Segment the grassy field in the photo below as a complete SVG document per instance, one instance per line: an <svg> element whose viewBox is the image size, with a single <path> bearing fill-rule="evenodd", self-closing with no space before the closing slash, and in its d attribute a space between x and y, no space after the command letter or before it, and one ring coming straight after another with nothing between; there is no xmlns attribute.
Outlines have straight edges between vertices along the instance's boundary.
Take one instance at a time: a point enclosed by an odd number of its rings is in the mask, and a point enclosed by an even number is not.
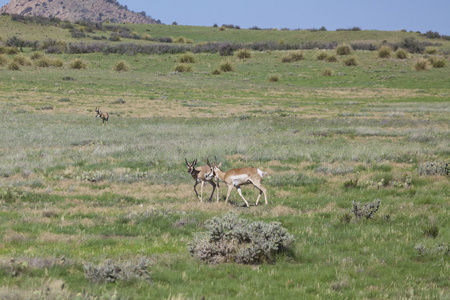
<svg viewBox="0 0 450 300"><path fill-rule="evenodd" d="M0 299L222 299L397 298L420 299L448 299L450 270L449 176L443 171L425 167L426 163L437 162L443 165L449 162L450 76L447 53L450 42L442 39L430 40L416 33L364 31L352 32L328 32L220 29L211 27L147 25L127 25L136 33L153 37L180 36L199 42L224 42L284 41L291 43L310 41L349 43L365 42L381 45L385 39L391 44L412 36L421 41L431 41L438 52L430 54L409 54L408 59L378 58L378 51L353 51L357 66L344 66L347 56L337 56L336 63L317 60L321 50L302 50L303 60L286 63L282 59L292 51L251 51L251 57L244 59L212 53L195 53L191 72L176 72L175 68L184 54L126 55L96 53L82 54L50 54L24 46L23 53L0 55L0 136ZM206 231L205 221L232 212L249 221L280 222L296 240L288 250L276 255L274 262L248 265L235 263L207 264L192 257L187 249L195 233ZM193 190L194 181L187 171L184 158L204 164L208 156L222 162L223 170L251 166L257 167L270 174L262 181L268 192L269 205L254 206L258 191L248 186L241 190L250 203L247 209L234 189L229 203L225 203L225 184L220 185L220 202L199 202ZM72 38L67 29L13 22L5 15L0 20L0 46L13 36L40 41L51 38L70 44L81 40ZM382 202L371 219L357 218L352 211L352 202L372 203L378 199ZM418 60L430 59L446 61L447 66L420 71L414 70ZM49 59L63 61L61 66L40 67L32 57L37 52ZM111 114L107 125L95 117L95 106ZM8 66L20 56L29 62L12 71ZM211 75L224 63L231 64L234 71ZM87 63L87 69L74 69L69 66L78 58ZM122 60L130 71L118 72L113 69ZM116 269L125 270L126 275L114 279ZM123 39L121 43L147 43ZM336 55L334 50L326 50L328 56ZM212 192L207 185L204 198ZM99 31L91 34L100 36L107 34Z"/></svg>

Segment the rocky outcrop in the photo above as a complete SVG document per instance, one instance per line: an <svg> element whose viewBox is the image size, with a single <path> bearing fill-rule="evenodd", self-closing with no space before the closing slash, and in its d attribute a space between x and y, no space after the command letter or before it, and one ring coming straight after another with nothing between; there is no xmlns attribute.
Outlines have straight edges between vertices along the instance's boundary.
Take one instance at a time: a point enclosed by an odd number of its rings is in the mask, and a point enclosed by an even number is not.
<svg viewBox="0 0 450 300"><path fill-rule="evenodd" d="M115 0L11 0L9 3L0 8L0 13L17 14L28 16L36 16L55 17L63 20L67 20L73 22L85 19L95 22L104 22L109 21L115 23L158 23L144 12L138 13L131 11L125 6L121 5Z"/></svg>

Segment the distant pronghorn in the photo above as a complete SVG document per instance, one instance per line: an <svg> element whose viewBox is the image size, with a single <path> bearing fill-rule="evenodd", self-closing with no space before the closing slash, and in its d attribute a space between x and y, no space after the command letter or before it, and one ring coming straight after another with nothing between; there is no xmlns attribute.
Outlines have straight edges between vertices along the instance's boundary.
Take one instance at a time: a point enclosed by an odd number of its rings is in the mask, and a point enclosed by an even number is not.
<svg viewBox="0 0 450 300"><path fill-rule="evenodd" d="M212 170L208 165L200 166L196 168L195 169L196 162L197 164L197 159L195 159L192 163L188 163L187 159L185 158L186 165L188 166L188 173L194 178L195 182L194 186L194 190L197 196L200 200L202 203L203 191L204 183L207 182L213 186L213 190L209 199L209 201L211 201L216 185L213 181L214 177L213 171ZM201 196L199 196L196 187L200 182L201 184ZM217 201L219 201L219 185L217 181Z"/></svg>
<svg viewBox="0 0 450 300"><path fill-rule="evenodd" d="M232 169L224 173L220 168L221 164L217 165L217 159L214 164L210 164L208 160L208 165L213 171L215 176L219 179L227 184L228 190L226 198L226 202L227 202L232 189L234 186L236 188L239 194L244 201L247 207L249 206L248 202L243 196L240 187L241 185L252 184L260 191L255 204L257 206L262 193L264 193L265 200L265 204L268 204L266 190L261 184L262 177L268 174L257 168L249 167L236 169Z"/></svg>
<svg viewBox="0 0 450 300"><path fill-rule="evenodd" d="M103 120L103 124L104 124L106 120L108 122L109 117L109 113L107 112L102 113L102 112L98 110L100 109L96 107L95 112L97 113L96 118L101 118Z"/></svg>

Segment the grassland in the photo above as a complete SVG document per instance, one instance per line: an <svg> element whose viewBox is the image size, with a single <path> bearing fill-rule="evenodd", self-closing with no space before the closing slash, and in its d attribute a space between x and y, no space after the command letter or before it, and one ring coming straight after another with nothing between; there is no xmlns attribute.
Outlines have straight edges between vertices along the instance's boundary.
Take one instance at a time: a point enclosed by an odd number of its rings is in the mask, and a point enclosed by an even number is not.
<svg viewBox="0 0 450 300"><path fill-rule="evenodd" d="M0 65L0 299L89 299L93 297L135 299L246 299L372 298L447 299L449 294L449 260L450 228L448 175L419 175L419 169L424 162L449 161L450 76L447 53L449 41L440 40L436 55L410 54L408 59L378 58L376 51L354 51L358 66L345 67L340 56L337 62L317 61L318 49L303 50L304 60L283 64L282 59L287 51L251 51L252 57L243 60L217 53L197 53L190 73L174 72L182 54L141 55L91 54L41 54L64 61L63 67L21 66L17 72ZM290 250L279 255L275 263L258 265L222 264L210 265L199 262L189 255L187 247L194 234L205 230L205 221L230 211L252 221L279 222L296 238ZM221 33L217 28L151 25L129 25L136 33L157 36L183 36L198 42L223 41L238 42L269 41L294 43L303 41L393 43L411 36L424 41L417 33L395 32L334 32L225 30ZM234 190L229 204L224 202L224 188L221 184L221 202L199 202L195 197L192 178L186 171L184 158L205 163L207 156L216 156L224 170L253 165L269 173L263 182L268 191L269 205L245 207ZM138 258L148 259L150 278L111 282L91 282L86 274L86 264L100 265L109 259L116 263L133 262ZM50 38L76 43L67 29L15 23L2 15L0 37L4 43L11 36L42 40ZM381 199L380 209L371 220L348 220L354 200L363 204ZM430 56L445 59L447 66L419 72L413 68L416 60ZM111 114L108 126L95 119L95 106ZM212 75L212 71L228 60L235 71ZM70 62L79 58L87 62L88 69L76 70L69 67ZM257 195L255 188L243 187L243 194L253 205ZM22 53L5 56L9 64L18 55L29 57L35 52L25 46ZM131 67L127 73L112 70L119 60ZM332 76L321 76L323 69L330 69ZM279 81L269 82L270 75L278 75Z"/></svg>

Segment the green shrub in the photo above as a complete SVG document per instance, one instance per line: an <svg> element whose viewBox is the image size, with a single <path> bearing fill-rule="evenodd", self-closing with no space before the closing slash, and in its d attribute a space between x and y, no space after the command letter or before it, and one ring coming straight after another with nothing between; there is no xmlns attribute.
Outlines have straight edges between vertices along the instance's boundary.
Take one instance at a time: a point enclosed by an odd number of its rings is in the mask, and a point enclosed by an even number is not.
<svg viewBox="0 0 450 300"><path fill-rule="evenodd" d="M69 65L70 68L73 69L87 69L88 67L87 62L81 59L76 59L72 61L71 61Z"/></svg>
<svg viewBox="0 0 450 300"><path fill-rule="evenodd" d="M351 46L346 44L341 44L343 45L339 45L336 49L336 53L339 55L348 55L352 53L352 49Z"/></svg>
<svg viewBox="0 0 450 300"><path fill-rule="evenodd" d="M236 57L240 59L248 59L252 57L252 55L250 51L251 50L246 49L242 49L240 50L236 53Z"/></svg>
<svg viewBox="0 0 450 300"><path fill-rule="evenodd" d="M350 212L346 211L345 212L341 212L338 214L338 218L340 222L346 224L350 223L350 222L352 218L352 216Z"/></svg>
<svg viewBox="0 0 450 300"><path fill-rule="evenodd" d="M304 56L302 52L292 52L282 57L282 62L285 63L297 61L303 60L304 58Z"/></svg>
<svg viewBox="0 0 450 300"><path fill-rule="evenodd" d="M192 72L193 70L192 66L189 64L182 63L175 66L175 71L178 72L182 73L185 72Z"/></svg>
<svg viewBox="0 0 450 300"><path fill-rule="evenodd" d="M345 66L356 66L358 65L357 61L355 57L349 57L343 60L344 67Z"/></svg>
<svg viewBox="0 0 450 300"><path fill-rule="evenodd" d="M328 57L328 55L325 51L321 51L317 56L316 59L322 61L326 61Z"/></svg>
<svg viewBox="0 0 450 300"><path fill-rule="evenodd" d="M439 228L436 224L432 223L433 224L428 224L423 226L423 230L424 236L429 237L436 238L439 233Z"/></svg>
<svg viewBox="0 0 450 300"><path fill-rule="evenodd" d="M404 49L401 48L399 49L395 52L395 58L400 59L407 59L408 57L408 52Z"/></svg>
<svg viewBox="0 0 450 300"><path fill-rule="evenodd" d="M188 245L188 250L192 256L202 261L209 263L227 263L232 262L246 264L270 263L275 261L276 254L288 249L294 240L293 236L278 222L266 223L257 221L253 223L238 217L235 213L231 212L226 214L221 217L215 217L205 222L207 233L195 233L192 241Z"/></svg>
<svg viewBox="0 0 450 300"><path fill-rule="evenodd" d="M232 62L227 61L222 63L221 63L219 67L221 71L225 72L229 72L234 71L234 66L230 63Z"/></svg>
<svg viewBox="0 0 450 300"><path fill-rule="evenodd" d="M416 71L421 71L428 70L430 66L429 61L426 59L421 58L415 63L414 67Z"/></svg>
<svg viewBox="0 0 450 300"><path fill-rule="evenodd" d="M221 74L221 70L218 68L217 68L212 71L212 75L220 75Z"/></svg>
<svg viewBox="0 0 450 300"><path fill-rule="evenodd" d="M377 199L373 201L375 202L369 202L363 205L362 207L361 203L354 201L352 202L353 208L352 206L352 211L358 220L364 217L366 219L371 219L373 216L378 210L381 203L381 199Z"/></svg>
<svg viewBox="0 0 450 300"><path fill-rule="evenodd" d="M14 62L9 63L8 68L9 70L16 71L20 70L20 65L16 62L12 61Z"/></svg>
<svg viewBox="0 0 450 300"><path fill-rule="evenodd" d="M430 57L428 60L434 68L441 68L445 67L446 63L444 59L440 58L436 58Z"/></svg>
<svg viewBox="0 0 450 300"><path fill-rule="evenodd" d="M388 46L382 46L378 51L378 57L381 58L387 58L391 57L392 53L392 49Z"/></svg>
<svg viewBox="0 0 450 300"><path fill-rule="evenodd" d="M333 74L333 70L329 69L324 69L321 71L321 75L324 76L332 76Z"/></svg>
<svg viewBox="0 0 450 300"><path fill-rule="evenodd" d="M2 54L0 54L0 66L4 66L8 64L8 60L6 56Z"/></svg>
<svg viewBox="0 0 450 300"><path fill-rule="evenodd" d="M269 82L279 82L280 80L280 76L278 74L274 74L269 77Z"/></svg>
<svg viewBox="0 0 450 300"><path fill-rule="evenodd" d="M128 64L124 61L120 61L114 66L114 70L118 72L126 72L130 70L130 68Z"/></svg>
<svg viewBox="0 0 450 300"><path fill-rule="evenodd" d="M191 53L186 53L182 55L178 60L179 63L195 63L197 62L193 54Z"/></svg>

